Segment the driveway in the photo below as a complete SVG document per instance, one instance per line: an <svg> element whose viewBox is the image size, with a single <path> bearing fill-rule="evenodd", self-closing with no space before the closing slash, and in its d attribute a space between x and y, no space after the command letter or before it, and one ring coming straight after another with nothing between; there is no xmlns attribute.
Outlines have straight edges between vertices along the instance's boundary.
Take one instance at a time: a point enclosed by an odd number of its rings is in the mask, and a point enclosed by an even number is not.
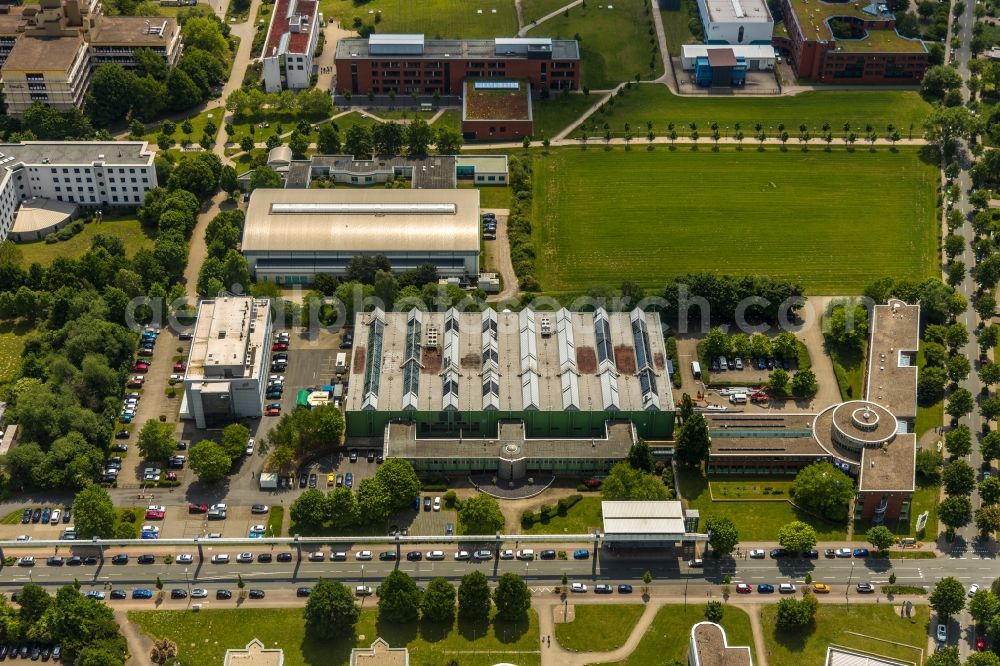
<svg viewBox="0 0 1000 666"><path fill-rule="evenodd" d="M490 258L489 265L489 270L500 274L502 281L502 289L499 294L488 297L487 302L494 302L512 299L518 295L518 281L512 265L507 228L509 209L483 209L482 213L491 212L497 216L497 230L496 239L492 241L484 241Z"/></svg>

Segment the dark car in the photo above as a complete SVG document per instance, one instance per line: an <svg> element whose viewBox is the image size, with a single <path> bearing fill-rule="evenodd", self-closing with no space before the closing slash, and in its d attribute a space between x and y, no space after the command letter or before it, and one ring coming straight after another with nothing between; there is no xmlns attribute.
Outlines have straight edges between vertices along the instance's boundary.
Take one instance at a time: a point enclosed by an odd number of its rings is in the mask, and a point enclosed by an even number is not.
<svg viewBox="0 0 1000 666"><path fill-rule="evenodd" d="M633 589L631 585L627 584L618 584L618 592L621 594L628 594L632 593Z"/></svg>
<svg viewBox="0 0 1000 666"><path fill-rule="evenodd" d="M265 598L265 591L260 589L251 589L249 592L249 598L254 599L261 599Z"/></svg>
<svg viewBox="0 0 1000 666"><path fill-rule="evenodd" d="M41 508L37 508L32 512L31 519L31 523L37 523L41 520L42 512Z"/></svg>
<svg viewBox="0 0 1000 666"><path fill-rule="evenodd" d="M766 594L773 593L775 589L773 585L767 584L761 583L763 584L758 584L757 589L758 593Z"/></svg>
<svg viewBox="0 0 1000 666"><path fill-rule="evenodd" d="M308 487L311 488L316 488L317 484L317 475L314 473L309 475L308 483Z"/></svg>
<svg viewBox="0 0 1000 666"><path fill-rule="evenodd" d="M63 566L65 562L62 557L58 556L53 556L48 558L46 562L47 566Z"/></svg>
<svg viewBox="0 0 1000 666"><path fill-rule="evenodd" d="M614 591L611 585L603 584L597 584L594 588L595 594L610 594Z"/></svg>
<svg viewBox="0 0 1000 666"><path fill-rule="evenodd" d="M269 400L281 399L283 394L279 391L270 391L264 396Z"/></svg>
<svg viewBox="0 0 1000 666"><path fill-rule="evenodd" d="M356 450L351 450L349 453L349 461L352 463L357 462L358 458L358 454Z"/></svg>
<svg viewBox="0 0 1000 666"><path fill-rule="evenodd" d="M422 560L422 551L411 551L407 553L406 558L409 561L418 561Z"/></svg>
<svg viewBox="0 0 1000 666"><path fill-rule="evenodd" d="M836 553L835 549L829 549L829 548L824 550L824 557L829 558L834 558L836 557Z"/></svg>
<svg viewBox="0 0 1000 666"><path fill-rule="evenodd" d="M304 473L300 475L299 482L299 488L305 488L308 482L308 475Z"/></svg>
<svg viewBox="0 0 1000 666"><path fill-rule="evenodd" d="M218 589L216 592L216 600L226 600L231 599L232 595L232 591L225 589Z"/></svg>
<svg viewBox="0 0 1000 666"><path fill-rule="evenodd" d="M298 587L296 593L296 597L307 597L310 595L311 589L310 587Z"/></svg>
<svg viewBox="0 0 1000 666"><path fill-rule="evenodd" d="M379 553L379 561L395 561L397 558L395 551L384 551Z"/></svg>
<svg viewBox="0 0 1000 666"><path fill-rule="evenodd" d="M430 496L425 496L423 500L423 507L424 511L430 511L432 507L432 500Z"/></svg>
<svg viewBox="0 0 1000 666"><path fill-rule="evenodd" d="M71 556L66 562L66 566L77 566L82 565L83 561L82 557L78 556Z"/></svg>
<svg viewBox="0 0 1000 666"><path fill-rule="evenodd" d="M552 560L556 558L556 550L542 550L539 554L540 559L547 560Z"/></svg>
<svg viewBox="0 0 1000 666"><path fill-rule="evenodd" d="M367 462L371 463L375 462L375 457L376 455L374 450L369 450L366 457L367 461Z"/></svg>
<svg viewBox="0 0 1000 666"><path fill-rule="evenodd" d="M818 550L813 549L803 553L802 557L808 559L819 559L819 554Z"/></svg>
<svg viewBox="0 0 1000 666"><path fill-rule="evenodd" d="M29 507L23 510L21 522L24 524L30 523L32 518L32 511Z"/></svg>
<svg viewBox="0 0 1000 666"><path fill-rule="evenodd" d="M99 559L95 556L87 556L83 558L83 565L97 565Z"/></svg>
<svg viewBox="0 0 1000 666"><path fill-rule="evenodd" d="M151 554L145 554L139 556L137 560L138 564L155 564L155 556Z"/></svg>
<svg viewBox="0 0 1000 666"><path fill-rule="evenodd" d="M117 589L111 591L110 596L111 599L119 600L127 598L127 593L125 590Z"/></svg>
<svg viewBox="0 0 1000 666"><path fill-rule="evenodd" d="M770 558L778 558L785 557L789 556L789 551L784 548L775 548L770 551Z"/></svg>
<svg viewBox="0 0 1000 666"><path fill-rule="evenodd" d="M128 439L130 436L130 431L126 430L121 430L115 433L115 439Z"/></svg>
<svg viewBox="0 0 1000 666"><path fill-rule="evenodd" d="M0 660L5 660L8 652L8 647L5 645L0 645Z"/></svg>
<svg viewBox="0 0 1000 666"><path fill-rule="evenodd" d="M171 589L170 595L171 599L183 599L187 598L188 594L186 590L178 588Z"/></svg>
<svg viewBox="0 0 1000 666"><path fill-rule="evenodd" d="M277 562L290 562L293 560L293 556L291 552L282 552L277 554Z"/></svg>
<svg viewBox="0 0 1000 666"><path fill-rule="evenodd" d="M120 553L113 556L111 560L112 564L121 565L127 564L129 560L129 556L124 553Z"/></svg>
<svg viewBox="0 0 1000 666"><path fill-rule="evenodd" d="M864 558L869 556L869 550L866 548L858 548L853 551L854 557L859 558Z"/></svg>
<svg viewBox="0 0 1000 666"><path fill-rule="evenodd" d="M874 586L870 583L858 583L857 586L857 592L865 594L870 594L875 592Z"/></svg>
<svg viewBox="0 0 1000 666"><path fill-rule="evenodd" d="M272 555L269 553L261 553L257 555L257 562L262 563L268 563L272 562Z"/></svg>

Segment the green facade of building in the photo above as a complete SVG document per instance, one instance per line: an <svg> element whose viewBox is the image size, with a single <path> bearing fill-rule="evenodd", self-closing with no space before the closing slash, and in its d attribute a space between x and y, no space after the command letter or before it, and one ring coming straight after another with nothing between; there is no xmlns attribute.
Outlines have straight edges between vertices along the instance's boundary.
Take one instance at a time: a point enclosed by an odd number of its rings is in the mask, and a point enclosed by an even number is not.
<svg viewBox="0 0 1000 666"><path fill-rule="evenodd" d="M393 420L408 420L417 423L418 437L446 438L463 436L472 438L495 436L500 421L516 420L524 423L527 438L575 438L604 437L608 419L627 419L632 422L639 437L649 440L665 440L673 437L674 411L640 411L618 412L592 411L506 411L494 410L462 411L455 410L433 411L400 410L396 411L360 410L345 413L347 437L382 437L388 423Z"/></svg>

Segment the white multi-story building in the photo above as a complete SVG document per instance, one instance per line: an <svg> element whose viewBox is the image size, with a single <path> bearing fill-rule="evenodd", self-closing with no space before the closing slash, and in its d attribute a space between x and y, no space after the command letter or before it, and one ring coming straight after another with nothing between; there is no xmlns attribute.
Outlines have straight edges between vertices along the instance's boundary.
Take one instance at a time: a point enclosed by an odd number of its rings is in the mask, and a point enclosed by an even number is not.
<svg viewBox="0 0 1000 666"><path fill-rule="evenodd" d="M727 44L734 45L771 44L774 22L765 0L697 0L704 29L706 44Z"/></svg>
<svg viewBox="0 0 1000 666"><path fill-rule="evenodd" d="M8 237L16 241L39 240L69 220L79 207L94 209L137 207L141 204L147 191L157 186L154 154L143 141L46 142L42 140L0 145L0 242ZM48 216L43 223L36 214L21 220L21 208L36 210L46 207L49 212L60 211L56 217Z"/></svg>
<svg viewBox="0 0 1000 666"><path fill-rule="evenodd" d="M242 296L227 296L200 302L184 380L185 393L180 417L193 420L199 428L221 427L243 418L261 417L270 361L271 320L269 316L270 300Z"/></svg>
<svg viewBox="0 0 1000 666"><path fill-rule="evenodd" d="M301 89L309 87L313 71L313 58L317 47L321 24L317 0L276 0L262 54L264 83L266 92L273 92L285 89Z"/></svg>

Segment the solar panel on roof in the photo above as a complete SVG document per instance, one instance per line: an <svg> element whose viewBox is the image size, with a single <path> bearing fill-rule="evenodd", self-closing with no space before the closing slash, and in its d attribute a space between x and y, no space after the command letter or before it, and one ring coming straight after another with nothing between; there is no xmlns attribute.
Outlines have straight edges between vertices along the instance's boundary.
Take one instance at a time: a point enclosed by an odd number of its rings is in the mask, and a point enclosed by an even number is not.
<svg viewBox="0 0 1000 666"><path fill-rule="evenodd" d="M519 90L519 82L515 81L474 81L474 89L479 90Z"/></svg>

